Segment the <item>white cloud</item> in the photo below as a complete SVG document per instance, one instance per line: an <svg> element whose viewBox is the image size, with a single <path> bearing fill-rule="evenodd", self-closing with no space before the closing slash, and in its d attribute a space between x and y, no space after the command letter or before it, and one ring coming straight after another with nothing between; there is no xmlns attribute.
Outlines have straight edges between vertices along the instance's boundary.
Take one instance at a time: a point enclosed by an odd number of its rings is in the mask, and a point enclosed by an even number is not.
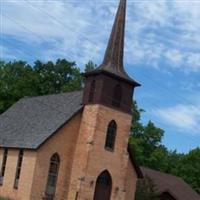
<svg viewBox="0 0 200 200"><path fill-rule="evenodd" d="M86 10L87 5L83 4L79 6L78 4L73 5L73 2L68 2L56 1L54 2L36 1L15 1L8 1L3 3L2 28L2 32L7 35L12 36L16 39L34 46L38 46L40 51L41 45L49 45L49 48L43 52L41 50L41 58L46 59L64 57L78 61L80 63L84 63L93 58L96 60L100 52L104 47L104 34L99 34L97 29L96 31L90 20L97 17L92 17L92 11L94 6L88 6L91 8ZM106 12L102 9L99 15L103 15L111 11L107 9ZM99 22L98 26L105 29L105 25ZM98 7L102 7L103 5L98 5ZM96 18L95 22L98 22Z"/></svg>
<svg viewBox="0 0 200 200"><path fill-rule="evenodd" d="M200 104L194 105L181 104L171 107L157 109L154 111L154 115L160 120L166 124L175 128L180 131L183 131L189 134L200 134Z"/></svg>
<svg viewBox="0 0 200 200"><path fill-rule="evenodd" d="M175 49L167 49L167 51L165 53L166 58L171 61L174 65L175 66L179 66L181 65L183 60L183 56L179 50Z"/></svg>
<svg viewBox="0 0 200 200"><path fill-rule="evenodd" d="M189 67L190 65L190 68L194 71L199 71L200 69L200 53L189 53L187 56L186 63Z"/></svg>
<svg viewBox="0 0 200 200"><path fill-rule="evenodd" d="M27 44L37 46L39 50L43 46L48 44L48 49L41 53L41 58L46 59L61 57L69 58L82 64L91 59L100 64L105 48L106 42L110 32L118 2L116 1L83 1L47 1L43 0L37 1L27 1L19 0L17 1L3 1L2 12L2 30L3 34L11 36ZM146 64L153 67L159 68L161 59L166 61L172 69L175 68L187 71L200 72L200 22L200 1L181 1L177 0L171 1L163 0L165 1L128 1L126 49L126 62L130 64Z"/></svg>

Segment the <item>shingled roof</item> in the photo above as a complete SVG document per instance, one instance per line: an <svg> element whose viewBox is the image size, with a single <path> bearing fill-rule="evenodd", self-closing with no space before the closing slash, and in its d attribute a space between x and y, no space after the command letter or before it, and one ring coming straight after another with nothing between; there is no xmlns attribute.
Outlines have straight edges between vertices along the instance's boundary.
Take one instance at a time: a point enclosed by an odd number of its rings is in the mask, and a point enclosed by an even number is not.
<svg viewBox="0 0 200 200"><path fill-rule="evenodd" d="M64 93L54 95L50 95L28 98L24 98L20 100L4 113L0 117L0 147L17 148L21 148L36 149L61 127L64 124L74 116L82 107L81 103L82 99L82 91L78 91L74 92Z"/></svg>
<svg viewBox="0 0 200 200"><path fill-rule="evenodd" d="M157 187L158 191L161 193L169 193L174 199L179 200L200 200L200 196L185 182L180 178L172 175L157 171L147 168L141 167L141 172L142 170L143 175L149 177L154 183Z"/></svg>

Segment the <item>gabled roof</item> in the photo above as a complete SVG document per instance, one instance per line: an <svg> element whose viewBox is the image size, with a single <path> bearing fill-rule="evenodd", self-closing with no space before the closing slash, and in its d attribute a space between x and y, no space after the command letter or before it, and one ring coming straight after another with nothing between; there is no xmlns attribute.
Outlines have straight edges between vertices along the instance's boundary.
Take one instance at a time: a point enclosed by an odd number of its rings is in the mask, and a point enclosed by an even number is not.
<svg viewBox="0 0 200 200"><path fill-rule="evenodd" d="M82 107L81 103L82 99L82 91L75 91L77 92L64 93L53 95L39 96L41 97L24 98L20 100L4 113L0 115L0 147L21 148L36 149L44 142L64 124L74 116Z"/></svg>
<svg viewBox="0 0 200 200"><path fill-rule="evenodd" d="M200 200L200 196L185 182L181 178L168 174L150 169L149 168L141 167L142 172L144 176L148 176L154 183L157 187L158 191L161 193L169 193L174 199L179 200Z"/></svg>

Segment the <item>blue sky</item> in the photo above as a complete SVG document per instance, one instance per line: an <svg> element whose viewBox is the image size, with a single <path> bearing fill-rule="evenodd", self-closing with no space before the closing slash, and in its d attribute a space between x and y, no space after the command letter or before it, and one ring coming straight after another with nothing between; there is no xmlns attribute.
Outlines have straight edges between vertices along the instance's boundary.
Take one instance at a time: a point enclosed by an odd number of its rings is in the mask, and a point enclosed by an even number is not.
<svg viewBox="0 0 200 200"><path fill-rule="evenodd" d="M180 152L187 152L191 149L200 146L200 30L200 0L192 1L182 0L144 0L128 0L127 11L126 37L125 52L125 63L126 69L129 75L141 83L142 87L136 89L135 94L135 98L140 106L147 111L143 115L143 121L152 120L158 126L165 130L165 136L162 142L170 149L176 149ZM54 60L58 58L65 58L76 62L79 67L83 69L85 63L91 60L98 64L101 63L113 22L118 2L117 0L81 0L33 0L17 0L13 1L7 0L1 0L1 38L0 43L1 55L1 59L8 60L21 59L31 63L38 58L43 61Z"/></svg>

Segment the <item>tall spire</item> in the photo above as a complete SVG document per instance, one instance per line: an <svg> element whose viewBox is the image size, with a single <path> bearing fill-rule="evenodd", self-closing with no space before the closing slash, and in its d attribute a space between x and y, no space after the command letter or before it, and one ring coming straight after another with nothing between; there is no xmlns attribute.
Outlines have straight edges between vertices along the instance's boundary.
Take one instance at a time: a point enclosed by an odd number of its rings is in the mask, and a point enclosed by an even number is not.
<svg viewBox="0 0 200 200"><path fill-rule="evenodd" d="M117 12L112 30L107 47L102 64L95 70L96 72L102 70L100 71L105 71L127 80L132 83L136 86L141 85L128 76L124 69L123 63L124 53L124 44L125 32L126 12L126 0L120 0L119 6Z"/></svg>
<svg viewBox="0 0 200 200"><path fill-rule="evenodd" d="M112 29L107 48L105 53L103 63L96 69L99 70L106 71L111 73L117 76L132 82L136 85L138 84L134 81L134 80L130 78L126 72L125 72L123 64L124 50L124 43L125 31L126 11L126 0L120 0L119 6L118 9Z"/></svg>
<svg viewBox="0 0 200 200"><path fill-rule="evenodd" d="M123 61L124 53L124 39L125 31L126 11L126 0L120 0L120 2L117 13L115 19L115 20L107 47L102 65L102 67L106 69L107 67L111 67L116 69L115 70L121 73L124 73Z"/></svg>
<svg viewBox="0 0 200 200"><path fill-rule="evenodd" d="M118 77L126 80L130 82L135 86L140 86L140 84L135 81L131 78L129 76L124 69L123 63L124 53L124 42L125 32L126 12L126 0L120 0L119 6L117 12L112 30L107 47L102 64L96 69L86 74L91 74L101 72L99 71L107 72L114 75Z"/></svg>

